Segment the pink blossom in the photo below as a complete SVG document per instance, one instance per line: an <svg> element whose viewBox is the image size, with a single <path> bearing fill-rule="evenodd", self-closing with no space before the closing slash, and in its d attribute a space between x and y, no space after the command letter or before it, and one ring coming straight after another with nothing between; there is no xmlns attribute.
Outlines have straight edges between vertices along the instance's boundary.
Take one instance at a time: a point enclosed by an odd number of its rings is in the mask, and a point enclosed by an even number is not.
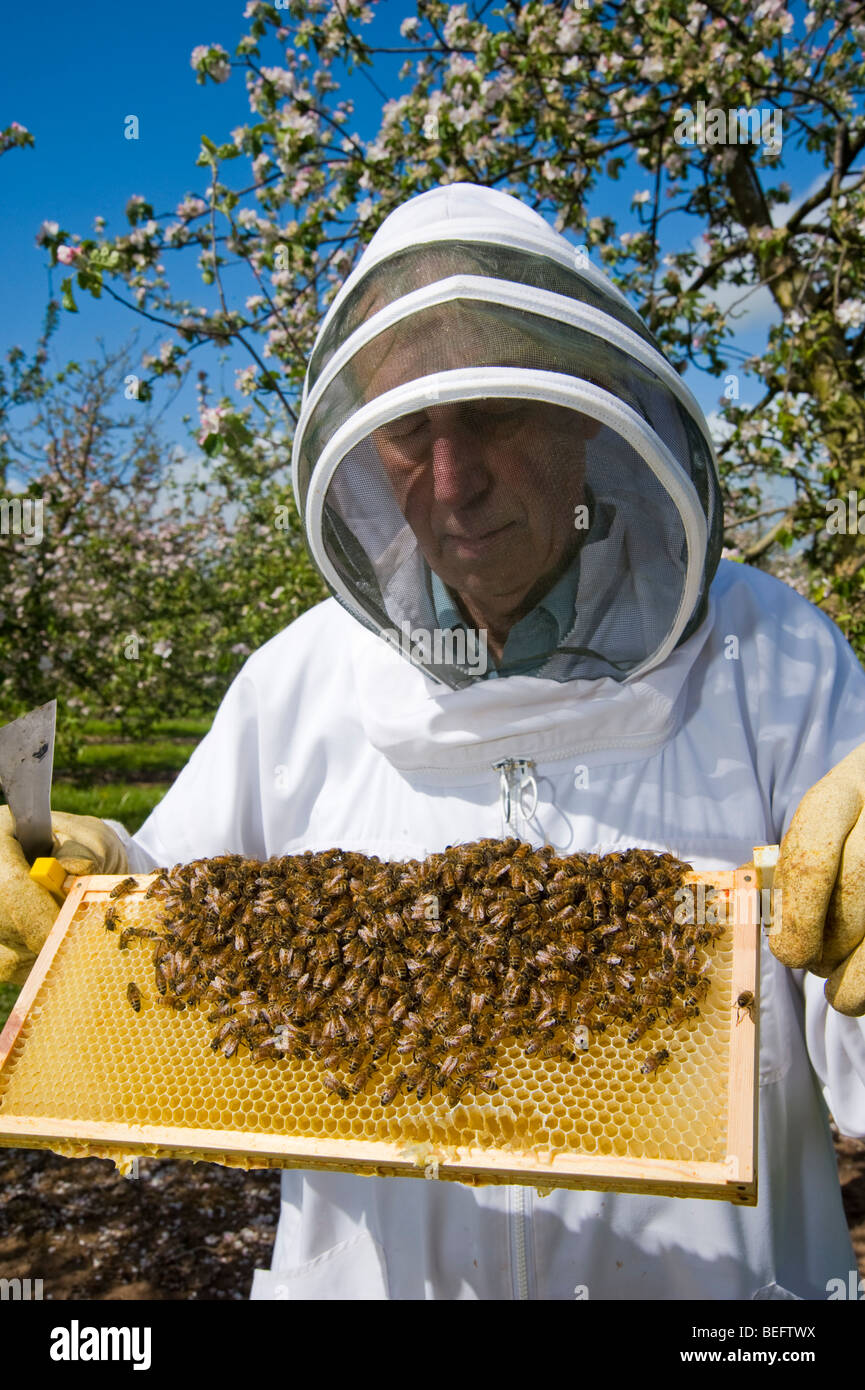
<svg viewBox="0 0 865 1390"><path fill-rule="evenodd" d="M82 254L80 248L64 244L57 248L57 259L61 264L68 265L72 265Z"/></svg>

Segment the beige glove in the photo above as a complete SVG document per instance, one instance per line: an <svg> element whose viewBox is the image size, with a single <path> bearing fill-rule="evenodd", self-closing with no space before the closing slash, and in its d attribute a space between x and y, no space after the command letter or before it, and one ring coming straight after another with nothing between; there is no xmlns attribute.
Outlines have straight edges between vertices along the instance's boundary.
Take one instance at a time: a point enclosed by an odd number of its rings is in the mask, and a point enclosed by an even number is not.
<svg viewBox="0 0 865 1390"><path fill-rule="evenodd" d="M865 744L853 751L803 797L782 844L774 881L775 888L781 888L781 932L768 938L774 955L787 967L806 968L817 976L828 977L824 993L830 1005L843 1014L857 1016L865 1015Z"/></svg>
<svg viewBox="0 0 865 1390"><path fill-rule="evenodd" d="M30 878L28 862L12 831L12 817L7 805L0 808L0 982L23 983L59 911L59 905L51 893ZM99 818L53 813L54 855L61 860L70 873L126 873L128 867L125 851L116 833Z"/></svg>

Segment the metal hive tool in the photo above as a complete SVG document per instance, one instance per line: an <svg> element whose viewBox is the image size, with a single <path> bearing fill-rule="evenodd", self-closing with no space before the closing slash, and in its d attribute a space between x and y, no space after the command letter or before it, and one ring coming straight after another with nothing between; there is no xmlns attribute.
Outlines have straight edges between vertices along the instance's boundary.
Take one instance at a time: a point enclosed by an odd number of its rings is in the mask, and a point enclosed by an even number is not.
<svg viewBox="0 0 865 1390"><path fill-rule="evenodd" d="M473 1184L500 1182L720 1198L743 1204L755 1204L757 1010L736 1008L740 994L757 994L759 923L753 910L754 890L770 885L773 854L760 848L753 863L734 871L687 875L685 882L712 886L729 906L727 928L714 949L710 993L687 1029L656 1028L640 1047L627 1044L628 1024L614 1024L574 1061L528 1058L516 1043L503 1050L496 1094L468 1096L452 1109L443 1095L403 1096L384 1109L369 1092L342 1101L325 1087L321 1062L284 1057L255 1063L245 1051L228 1059L210 1049L213 1027L198 1007L179 1013L159 1005L153 983L150 942L135 938L123 952L103 924L109 892L120 879L94 876L76 883L0 1038L0 1145L47 1148L69 1156L107 1156L126 1169L136 1156L190 1157L242 1167L320 1167L370 1174L423 1175ZM159 903L143 899L152 876L138 876L138 889L122 900L125 923L154 921ZM651 1050L669 1043L672 1059L658 1077L640 1070ZM400 1066L397 1059L381 1061L381 1080L386 1084ZM129 981L140 987L141 1007L130 1007Z"/></svg>

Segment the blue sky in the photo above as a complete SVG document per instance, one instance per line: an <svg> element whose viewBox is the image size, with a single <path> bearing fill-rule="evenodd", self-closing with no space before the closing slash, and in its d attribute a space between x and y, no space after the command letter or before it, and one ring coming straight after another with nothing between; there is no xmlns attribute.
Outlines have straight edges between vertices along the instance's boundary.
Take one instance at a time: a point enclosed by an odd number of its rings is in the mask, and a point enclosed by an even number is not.
<svg viewBox="0 0 865 1390"><path fill-rule="evenodd" d="M90 234L96 214L107 217L109 232L129 229L123 210L130 194L145 194L158 214L172 211L185 193L203 190L207 171L194 167L202 132L219 141L250 117L243 78L236 72L227 84L198 86L188 58L195 44L220 42L231 54L246 25L243 0L153 0L145 7L89 0L86 7L19 5L5 7L0 65L0 127L16 119L35 135L35 149L9 151L0 161L0 248L3 268L0 352L14 343L33 347L50 288L58 295L65 268L47 269L47 255L34 241L41 221L51 218L71 232ZM53 341L52 366L93 356L97 337L113 348L139 331L138 351L172 336L103 296L100 302L77 290L78 316L65 314ZM632 192L647 185L647 173L636 169L597 191L589 211L612 213L623 232L639 225L630 205ZM209 302L189 253L166 259L173 288L196 302ZM358 106L356 129L372 134L382 101L369 83L357 76L350 88ZM764 291L736 339L747 352L760 344L774 312ZM191 381L177 404L166 411L167 439L186 444L183 410L194 412L194 389ZM214 353L205 348L200 355L217 395L233 386L233 366L246 365L246 356L236 355L221 372ZM799 151L787 176L795 195L802 196L819 170L815 159ZM399 19L415 9L401 0L387 0L374 27L398 43ZM717 407L721 382L690 370L686 379L707 413ZM390 59L374 72L379 86L396 95L398 59ZM132 112L140 119L140 139L124 140L124 118ZM758 383L743 387L743 399L757 399ZM271 41L266 61L279 61Z"/></svg>

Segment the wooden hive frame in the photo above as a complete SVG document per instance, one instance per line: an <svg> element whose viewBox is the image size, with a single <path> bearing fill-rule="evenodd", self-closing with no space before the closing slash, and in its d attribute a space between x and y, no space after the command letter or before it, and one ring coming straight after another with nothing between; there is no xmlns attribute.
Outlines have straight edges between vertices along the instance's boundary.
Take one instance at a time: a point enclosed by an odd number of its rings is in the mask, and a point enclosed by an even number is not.
<svg viewBox="0 0 865 1390"><path fill-rule="evenodd" d="M753 862L734 870L688 874L684 883L715 889L726 902L732 937L731 998L734 1002L727 1067L724 1158L712 1161L630 1156L621 1153L521 1152L503 1144L452 1148L447 1143L338 1137L211 1128L40 1114L3 1113L3 1087L40 1027L41 1008L52 987L49 974L81 908L106 902L119 877L91 876L77 880L0 1035L0 1146L47 1148L66 1155L109 1157L125 1172L136 1157L191 1158L247 1168L293 1167L326 1169L376 1175L427 1176L475 1185L487 1183L528 1184L543 1192L558 1187L720 1199L744 1205L756 1204L757 1083L759 1008L735 1009L740 994L759 996L760 913L736 910L771 885L777 847L756 847ZM96 1036L72 1040L77 1047L97 1047L101 1040ZM138 893L142 895L153 876L138 875ZM287 1057L276 1065L294 1066Z"/></svg>

